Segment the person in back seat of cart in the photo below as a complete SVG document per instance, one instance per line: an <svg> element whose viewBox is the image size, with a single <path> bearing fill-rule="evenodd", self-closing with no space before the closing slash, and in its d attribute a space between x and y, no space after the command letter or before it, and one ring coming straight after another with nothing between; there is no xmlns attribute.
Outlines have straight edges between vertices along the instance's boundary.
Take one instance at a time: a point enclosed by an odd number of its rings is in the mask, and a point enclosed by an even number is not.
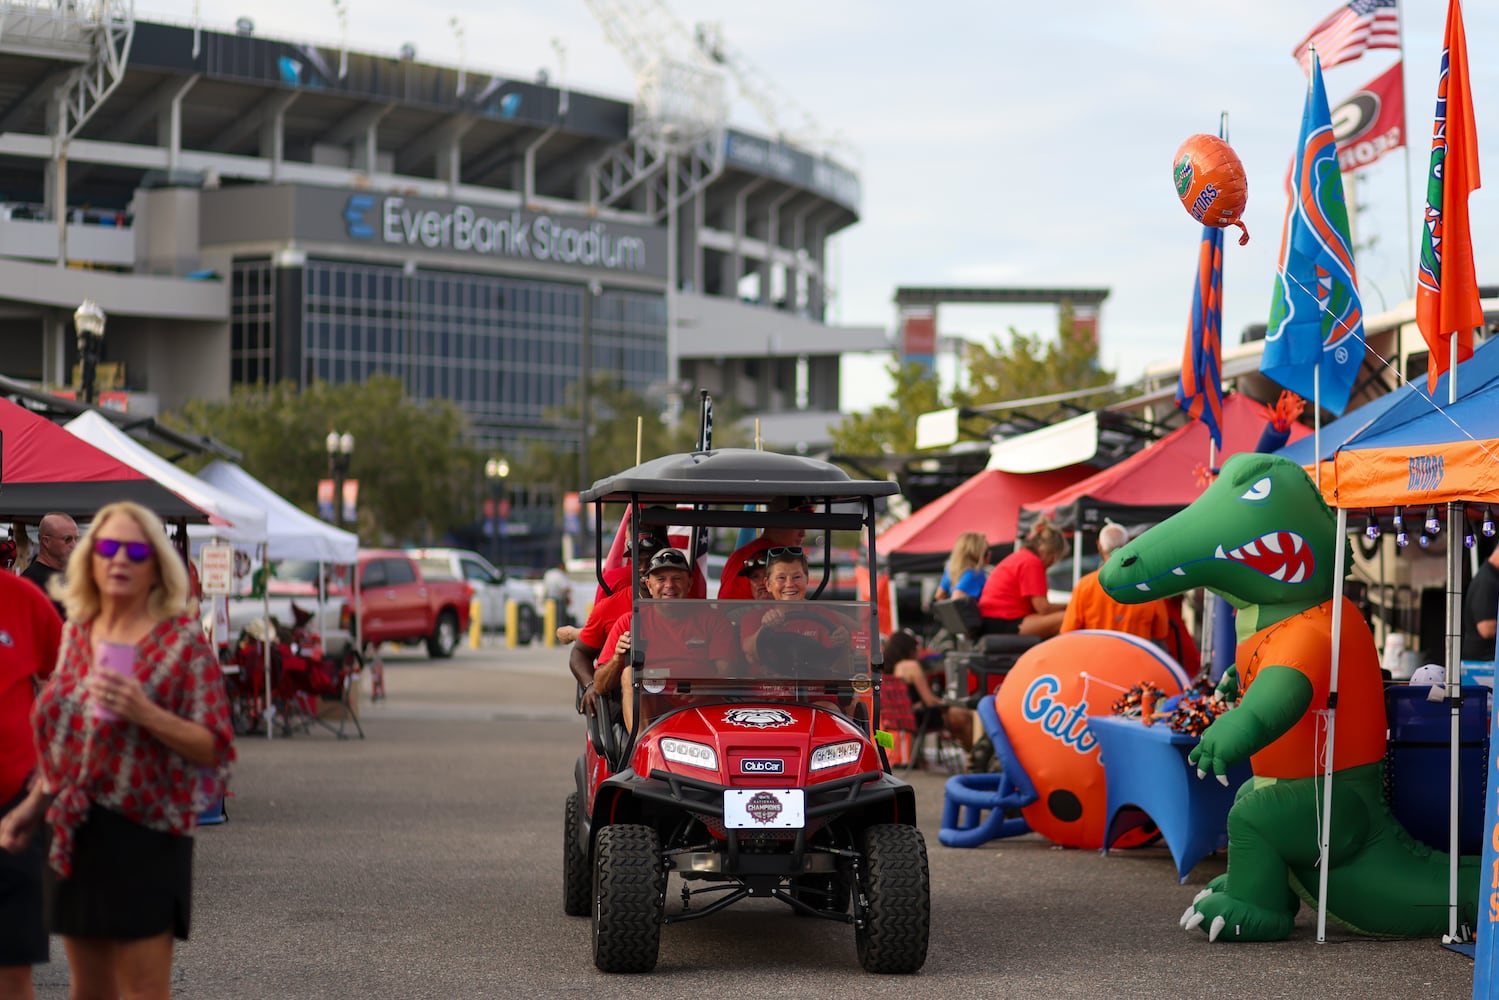
<svg viewBox="0 0 1499 1000"><path fill-rule="evenodd" d="M807 531L803 528L768 527L763 529L761 535L732 552L726 561L721 574L718 595L719 600L749 600L754 598L752 587L748 579L740 575L740 569L750 557L764 554L766 550L775 547L797 547L802 545ZM794 509L798 511L809 512L813 510L812 506L798 504L790 498L783 498L768 505L771 512L783 512Z"/></svg>
<svg viewBox="0 0 1499 1000"><path fill-rule="evenodd" d="M621 577L616 574L611 593L596 601L583 626L579 629L569 656L569 667L582 691L578 704L578 712L589 715L595 714L596 690L593 686L596 660L604 649L611 627L620 616L628 618L632 603L628 575ZM652 556L667 547L666 535L663 529L643 532L626 551L626 555L646 565ZM628 563L624 568L629 573Z"/></svg>
<svg viewBox="0 0 1499 1000"><path fill-rule="evenodd" d="M734 654L734 637L727 618L716 608L690 598L691 575L687 556L675 548L665 548L654 554L644 572L645 585L651 600L684 601L679 613L668 614L664 609L652 617L649 649L642 648L645 663L670 669L676 663L696 669L710 663L719 674L726 674L729 661ZM633 729L633 700L629 695L633 678L630 666L632 641L630 617L628 613L617 618L610 631L591 683L593 690L606 693L620 692L625 726Z"/></svg>

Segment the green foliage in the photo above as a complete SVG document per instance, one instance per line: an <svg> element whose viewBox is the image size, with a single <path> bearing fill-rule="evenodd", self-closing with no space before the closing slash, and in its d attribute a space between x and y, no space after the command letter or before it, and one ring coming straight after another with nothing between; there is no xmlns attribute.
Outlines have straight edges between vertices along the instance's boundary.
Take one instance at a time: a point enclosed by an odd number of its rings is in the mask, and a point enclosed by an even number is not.
<svg viewBox="0 0 1499 1000"><path fill-rule="evenodd" d="M228 402L193 401L165 421L182 429L211 436L241 452L244 470L304 510L315 512L317 482L331 475L324 439L331 428L351 433L356 440L348 478L359 480L359 533L364 544L431 543L450 527L479 517L483 455L464 442L468 426L462 411L447 401L422 405L406 398L399 380L381 375L362 385L316 383L301 391L290 381L267 387L236 387ZM205 457L189 467L199 468L210 460Z"/></svg>
<svg viewBox="0 0 1499 1000"><path fill-rule="evenodd" d="M836 451L849 455L909 454L915 451L915 424L920 414L951 407L970 407L1073 391L1095 386L1102 389L1113 383L1114 373L1098 367L1096 341L1087 329L1077 329L1071 310L1064 306L1061 312L1058 337L1054 342L1010 328L1007 343L995 335L988 344L972 343L965 345L963 362L966 369L965 387L943 394L934 373L917 364L893 362L887 369L894 383L890 402L875 407L867 413L852 415L833 431ZM1116 399L1116 394L1102 392L1070 402L1083 410L1094 409ZM981 439L988 425L970 421L959 430L964 439ZM1008 411L989 411L1001 419Z"/></svg>
<svg viewBox="0 0 1499 1000"><path fill-rule="evenodd" d="M893 361L886 367L893 384L890 403L875 406L868 413L852 415L832 431L834 450L842 454L853 455L906 454L915 450L915 418L922 413L944 408L952 404L943 400L937 378L932 371L916 363Z"/></svg>

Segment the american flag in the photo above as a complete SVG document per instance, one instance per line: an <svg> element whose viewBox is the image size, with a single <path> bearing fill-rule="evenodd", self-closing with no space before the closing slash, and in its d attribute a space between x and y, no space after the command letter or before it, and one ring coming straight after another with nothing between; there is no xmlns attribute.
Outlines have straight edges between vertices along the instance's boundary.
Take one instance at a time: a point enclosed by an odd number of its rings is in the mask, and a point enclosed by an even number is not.
<svg viewBox="0 0 1499 1000"><path fill-rule="evenodd" d="M1400 49L1400 34L1398 0L1351 0L1315 27L1292 53L1306 72L1310 72L1310 51L1314 46L1324 69L1357 59L1369 48Z"/></svg>

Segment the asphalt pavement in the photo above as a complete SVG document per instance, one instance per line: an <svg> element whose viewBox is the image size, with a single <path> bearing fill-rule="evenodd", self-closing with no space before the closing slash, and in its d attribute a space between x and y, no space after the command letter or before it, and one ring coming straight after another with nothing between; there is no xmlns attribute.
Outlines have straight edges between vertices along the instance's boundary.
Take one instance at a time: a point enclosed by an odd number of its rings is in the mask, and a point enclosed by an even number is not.
<svg viewBox="0 0 1499 1000"><path fill-rule="evenodd" d="M645 976L606 976L592 965L589 920L563 915L560 877L562 808L583 736L563 649L490 646L437 663L411 651L386 657L387 699L362 708L366 739L339 740L321 729L283 739L242 738L226 823L197 832L192 940L176 949L174 996L210 1000L277 998L742 997L861 997L889 991L910 998L996 997L1057 998L1465 998L1471 996L1473 963L1429 940L1380 941L1332 930L1326 944L1315 943L1315 914L1303 908L1291 940L1261 945L1208 944L1203 933L1180 931L1177 918L1206 881L1223 870L1222 856L1209 857L1180 886L1164 846L1108 853L1059 849L1032 834L965 850L937 844L945 772L912 774L929 852L933 902L930 952L923 972L895 980L865 975L857 964L851 926L794 917L782 904L755 900L699 921L664 928L658 970ZM36 971L40 1000L67 997L67 974L60 941L53 939L53 963Z"/></svg>

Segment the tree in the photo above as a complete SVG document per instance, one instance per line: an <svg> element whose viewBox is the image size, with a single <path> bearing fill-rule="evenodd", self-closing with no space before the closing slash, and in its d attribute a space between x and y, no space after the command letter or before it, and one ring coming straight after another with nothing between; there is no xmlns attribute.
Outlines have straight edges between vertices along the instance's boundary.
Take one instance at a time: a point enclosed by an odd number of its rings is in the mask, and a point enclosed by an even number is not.
<svg viewBox="0 0 1499 1000"><path fill-rule="evenodd" d="M1066 392L1096 386L1102 389L1112 384L1115 374L1097 366L1097 342L1088 328L1079 329L1069 306L1061 309L1058 337L1054 342L1010 328L1007 343L995 335L988 345L973 343L965 345L966 386L943 394L934 373L920 364L892 362L888 369L894 383L890 403L876 406L866 414L851 415L833 431L836 450L847 455L908 454L915 451L915 425L920 414L951 407L971 407ZM1116 398L1114 393L1104 392L1070 401L1072 405L1085 410L1100 407ZM959 432L966 439L982 439L981 427L965 426ZM991 411L994 416L1002 418L1010 411Z"/></svg>
<svg viewBox="0 0 1499 1000"><path fill-rule="evenodd" d="M923 413L944 408L952 404L944 401L936 375L933 371L917 363L893 361L886 368L894 384L890 403L876 406L867 413L850 416L832 431L835 451L849 455L907 454L915 450L915 418Z"/></svg>
<svg viewBox="0 0 1499 1000"><path fill-rule="evenodd" d="M483 458L477 450L464 443L468 425L462 411L447 401L421 405L407 398L398 379L381 375L363 384L330 385L319 381L302 390L289 381L268 387L236 387L228 402L192 401L179 412L166 415L166 422L189 432L209 435L240 451L245 470L304 510L315 511L317 481L330 476L324 440L330 429L349 432L356 438L350 477L359 481L359 533L366 542L431 544L450 526L475 520L479 511ZM191 466L202 467L207 457Z"/></svg>

